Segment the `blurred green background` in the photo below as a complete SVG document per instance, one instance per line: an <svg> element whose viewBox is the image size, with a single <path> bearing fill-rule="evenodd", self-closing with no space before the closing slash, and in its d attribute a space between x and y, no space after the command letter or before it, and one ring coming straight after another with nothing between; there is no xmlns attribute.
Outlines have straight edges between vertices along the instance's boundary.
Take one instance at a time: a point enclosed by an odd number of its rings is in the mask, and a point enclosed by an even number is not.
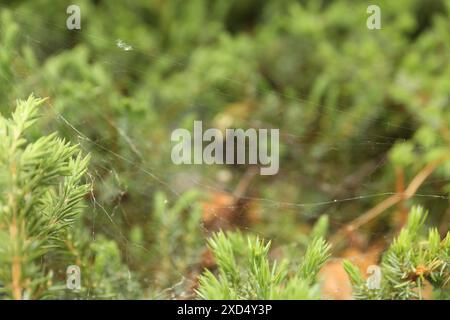
<svg viewBox="0 0 450 320"><path fill-rule="evenodd" d="M272 240L276 247L293 260L297 259L296 247L308 242L306 234L321 216L327 215L330 223L329 235L333 236L351 221L396 192L402 192L416 175L429 165L446 157L450 151L450 0L357 1L305 0L209 0L61 1L36 0L32 1L2 1L0 7L0 111L9 115L16 99L26 99L30 93L48 98L43 125L35 132L36 136L53 131L80 145L92 158L88 178L95 186L87 200L88 206L73 239L75 248L68 260L82 263L85 285L93 298L191 297L196 275L209 263L204 239L214 230L238 228ZM170 133L177 127L192 130L193 120L203 120L204 127L229 128L280 128L280 172L274 176L260 176L247 166L176 166L172 164ZM428 179L422 183L414 196L390 208L335 245L334 255L352 247L362 253L376 243L389 241L405 220L405 211L414 204L421 204L430 210L430 222L444 234L449 226L450 160L439 164ZM366 27L367 7L370 3L380 5L382 17L382 30L370 30ZM71 3L81 7L81 30L66 29L67 8ZM47 263L64 266L66 262L50 259ZM133 48L129 51L118 45L119 40Z"/></svg>

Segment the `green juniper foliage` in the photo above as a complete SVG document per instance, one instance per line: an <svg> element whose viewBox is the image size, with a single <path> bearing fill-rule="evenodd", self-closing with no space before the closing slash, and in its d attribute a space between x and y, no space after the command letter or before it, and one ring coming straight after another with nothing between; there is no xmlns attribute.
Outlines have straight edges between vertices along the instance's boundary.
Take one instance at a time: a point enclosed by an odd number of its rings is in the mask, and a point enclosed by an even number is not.
<svg viewBox="0 0 450 320"><path fill-rule="evenodd" d="M25 134L27 129L37 120L38 108L44 101L31 96L25 101L18 101L11 118L0 117L0 275L1 291L4 296L17 299L28 298L37 298L47 293L46 289L51 283L52 272L41 263L43 258L48 252L64 248L62 240L83 208L82 199L89 189L89 185L82 182L82 176L86 171L90 156L82 157L77 146L73 146L52 134L40 138L34 142L28 141Z"/></svg>
<svg viewBox="0 0 450 320"><path fill-rule="evenodd" d="M198 203L191 206L199 197L198 191L192 190L185 193L171 206L165 194L161 192L156 193L154 201L153 221L149 228L151 233L154 237L152 246L150 248L150 260L151 266L147 266L155 276L157 282L155 286L161 290L181 281L184 276L188 275L190 268L196 264L200 259L199 254L204 241L204 237L201 228L201 211Z"/></svg>
<svg viewBox="0 0 450 320"><path fill-rule="evenodd" d="M42 97L50 97L52 112L43 112L39 121L14 145L17 133L11 130L23 117L36 118L38 99L20 103L14 119L2 120L0 139L0 298L22 298L131 299L196 297L197 277L215 282L210 296L205 286L199 286L204 297L227 296L318 297L317 281L307 273L321 260L305 258L306 248L322 248L314 239L331 235L394 193L399 197L412 181L424 182L408 196L332 247L336 257L351 246L361 251L387 238L406 221L408 208L419 203L430 210L427 222L438 229L441 240L449 228L450 162L450 0L376 0L382 12L382 30L367 30L367 2L351 0L194 0L75 1L81 10L81 30L67 30L67 1L36 0L32 1L3 1L0 7L0 113L9 115L16 99L27 99L31 91ZM280 172L269 179L257 175L246 181L248 166L175 166L171 161L170 133L176 128L191 128L194 120L201 120L207 128L280 128ZM429 283L435 287L434 297L448 299L448 281L438 276L444 265L428 257L432 242L437 249L438 235L434 230L429 237L411 232L399 237L380 263L383 277L382 291L365 291L363 278L346 262L346 268L361 286L357 297L398 299L428 297ZM231 248L240 272L239 284L224 292L216 289L231 280L221 275L223 267L203 273L204 257L209 232L230 226L247 231L252 242L233 240L243 248ZM53 135L35 140L53 131L67 141L80 141L80 148L91 155L88 177L91 185L81 214L81 201L64 203L63 194L70 184L85 194L85 182L66 170L49 166L83 166L78 150ZM81 268L81 290L70 291L65 286L66 267L74 263ZM263 235L265 240L273 240L265 261L253 256L258 265L249 262L250 247L264 255L266 242L256 240L251 234ZM230 193L247 184L241 198L228 201ZM220 200L202 208L205 199L216 199L216 193L227 194ZM440 240L438 261L449 261ZM13 223L10 201L16 206L16 229ZM286 267L274 259L281 256L290 263ZM134 49L125 51L120 42L129 44ZM208 228L208 218L213 217L214 228ZM70 211L59 206L74 204ZM276 274L287 275L279 281ZM27 104L37 105L28 111ZM225 236L230 242L234 233Z"/></svg>
<svg viewBox="0 0 450 320"><path fill-rule="evenodd" d="M82 274L82 289L76 292L70 291L61 292L59 296L63 298L114 299L170 298L174 296L179 297L191 298L193 293L188 291L193 282L187 278L196 268L199 262L204 242L204 237L201 225L201 211L198 203L191 204L199 197L198 191L192 190L182 194L173 204L164 192L157 192L154 197L151 223L136 226L130 231L129 240L130 249L125 255L121 253L119 244L101 234L91 237L81 225L76 227L75 235L71 235L66 241L73 249L70 253L70 259L80 262ZM148 243L144 241L145 232L152 236L152 242ZM151 286L143 287L142 283L151 282ZM123 262L124 258L128 260L129 265ZM142 274L143 278L138 278L138 274Z"/></svg>
<svg viewBox="0 0 450 320"><path fill-rule="evenodd" d="M240 232L226 233L220 231L212 236L209 240L209 246L213 253L218 266L217 275L207 269L199 280L198 296L203 299L316 299L320 297L319 288L316 277L318 272L328 258L330 247L322 238L315 238L308 248L302 262L292 274L289 272L288 263L285 259L280 263L275 262L271 263L269 259L270 242L266 243L258 237L252 236L244 236Z"/></svg>
<svg viewBox="0 0 450 320"><path fill-rule="evenodd" d="M438 298L448 297L449 292L450 262L450 233L441 241L438 231L434 228L429 229L427 238L423 236L422 230L427 214L422 207L418 206L411 209L407 225L401 231L399 235L383 255L381 267L382 279L380 289L369 289L358 269L349 261L344 261L344 267L350 278L353 286L355 299L422 299L422 294L426 280L432 285Z"/></svg>

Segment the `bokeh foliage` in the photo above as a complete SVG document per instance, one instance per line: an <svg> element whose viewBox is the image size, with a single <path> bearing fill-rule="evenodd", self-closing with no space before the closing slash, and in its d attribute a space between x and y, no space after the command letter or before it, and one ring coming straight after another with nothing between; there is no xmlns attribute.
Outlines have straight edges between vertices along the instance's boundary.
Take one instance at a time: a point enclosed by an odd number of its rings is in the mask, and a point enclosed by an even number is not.
<svg viewBox="0 0 450 320"><path fill-rule="evenodd" d="M195 279L205 265L206 238L210 235L202 209L217 189L231 193L249 168L241 166L214 167L174 166L170 159L170 132L179 127L191 129L193 120L202 120L207 127L280 128L280 172L274 177L255 177L246 195L251 198L263 199L236 205L256 215L242 229L260 233L294 260L310 241L308 233L318 219L327 213L331 234L405 185L429 164L440 161L429 180L421 185L417 195L403 201L404 208L394 207L363 228L361 233L366 245L380 239L392 239L402 219L400 213L418 202L430 210L429 222L440 227L442 237L449 226L450 160L450 0L376 0L382 11L382 30L367 30L366 1L297 0L194 0L76 1L81 9L81 30L66 30L68 1L35 0L31 1L2 1L0 7L0 112L11 114L16 99L27 99L31 92L40 97L48 97L43 119L29 134L35 139L56 130L60 136L80 145L83 151L92 155L87 177L93 188L86 197L87 207L72 236L73 248L70 259L82 264L84 292L64 294L92 298L178 297L194 291ZM126 51L116 45L119 39L130 45L134 50ZM64 278L65 263L54 268L58 277ZM211 209L219 220L221 210Z"/></svg>

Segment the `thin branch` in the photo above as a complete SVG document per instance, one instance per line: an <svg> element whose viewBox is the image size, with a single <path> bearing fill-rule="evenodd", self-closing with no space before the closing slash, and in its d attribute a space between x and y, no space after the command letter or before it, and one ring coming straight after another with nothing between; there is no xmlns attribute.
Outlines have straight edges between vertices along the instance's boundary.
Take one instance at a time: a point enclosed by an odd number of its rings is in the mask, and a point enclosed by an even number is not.
<svg viewBox="0 0 450 320"><path fill-rule="evenodd" d="M336 243L343 238L342 236L352 232L359 228L363 225L371 221L389 208L402 201L409 199L414 196L418 189L427 178L430 175L445 161L450 158L450 154L449 154L430 163L417 174L412 180L406 189L404 193L398 193L391 196L349 223L348 225L341 228L331 240L332 243Z"/></svg>

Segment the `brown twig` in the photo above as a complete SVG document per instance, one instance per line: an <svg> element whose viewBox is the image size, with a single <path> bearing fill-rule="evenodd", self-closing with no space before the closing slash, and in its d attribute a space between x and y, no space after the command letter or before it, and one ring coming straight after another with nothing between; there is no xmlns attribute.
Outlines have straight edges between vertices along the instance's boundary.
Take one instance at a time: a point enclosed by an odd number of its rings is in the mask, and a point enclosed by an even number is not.
<svg viewBox="0 0 450 320"><path fill-rule="evenodd" d="M418 189L430 174L433 173L440 164L450 158L450 154L447 155L432 162L427 165L414 177L406 189L404 193L397 193L391 196L349 223L348 225L340 229L330 241L332 243L336 244L343 236L352 232L375 218L389 208L401 201L409 199L414 196L414 195Z"/></svg>
<svg viewBox="0 0 450 320"><path fill-rule="evenodd" d="M403 195L405 191L404 176L404 171L403 167L400 166L395 168L396 180L396 192L397 194L401 194ZM399 214L399 221L398 228L401 229L406 222L407 220L408 212L407 208L405 204L405 199L403 196L402 199L397 203Z"/></svg>
<svg viewBox="0 0 450 320"><path fill-rule="evenodd" d="M251 182L253 179L257 174L259 169L255 166L253 166L248 168L241 179L233 192L233 195L236 199L236 201L240 201L238 200L245 195Z"/></svg>

